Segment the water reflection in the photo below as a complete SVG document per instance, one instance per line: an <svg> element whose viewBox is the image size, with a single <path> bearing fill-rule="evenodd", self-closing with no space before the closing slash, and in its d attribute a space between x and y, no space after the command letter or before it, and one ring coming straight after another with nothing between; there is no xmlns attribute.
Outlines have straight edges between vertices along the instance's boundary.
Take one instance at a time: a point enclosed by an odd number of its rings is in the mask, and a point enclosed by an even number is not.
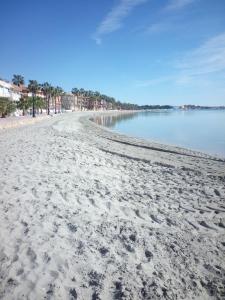
<svg viewBox="0 0 225 300"><path fill-rule="evenodd" d="M171 110L154 110L135 112L125 112L117 113L113 115L103 115L94 117L92 120L99 125L105 126L111 128L113 128L120 123L125 122L123 121L128 121L135 118L140 118L147 117L152 116L150 117L156 116L160 116L158 115L164 116L172 114L175 111L170 109Z"/></svg>
<svg viewBox="0 0 225 300"><path fill-rule="evenodd" d="M116 126L115 125L121 122L123 122L127 120L130 120L137 117L137 114L140 114L136 112L130 112L128 113L118 113L114 115L101 115L94 118L92 120L99 125L108 127L112 128Z"/></svg>
<svg viewBox="0 0 225 300"><path fill-rule="evenodd" d="M192 110L184 111L177 109L172 109L170 110L160 110L124 113L124 112L107 115L96 116L93 121L100 125L108 127L124 134L160 142L198 150L212 154L217 154L225 157L225 110Z"/></svg>

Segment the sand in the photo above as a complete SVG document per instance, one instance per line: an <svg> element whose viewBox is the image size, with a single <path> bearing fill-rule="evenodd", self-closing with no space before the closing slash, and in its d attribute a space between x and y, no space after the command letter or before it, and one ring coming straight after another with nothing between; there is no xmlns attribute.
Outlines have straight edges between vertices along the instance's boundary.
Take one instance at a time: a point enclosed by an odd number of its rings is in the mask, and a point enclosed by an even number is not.
<svg viewBox="0 0 225 300"><path fill-rule="evenodd" d="M0 131L0 274L0 299L90 299L94 300L103 299L225 299L225 160L200 153L175 147L163 145L125 136L111 132L93 123L88 119L93 112L64 114L32 125Z"/></svg>
<svg viewBox="0 0 225 300"><path fill-rule="evenodd" d="M45 114L39 114L41 115L36 115L36 116L34 119L31 115L12 117L0 118L0 130L8 129L10 128L14 128L29 124L33 124L48 118L50 118L51 117Z"/></svg>

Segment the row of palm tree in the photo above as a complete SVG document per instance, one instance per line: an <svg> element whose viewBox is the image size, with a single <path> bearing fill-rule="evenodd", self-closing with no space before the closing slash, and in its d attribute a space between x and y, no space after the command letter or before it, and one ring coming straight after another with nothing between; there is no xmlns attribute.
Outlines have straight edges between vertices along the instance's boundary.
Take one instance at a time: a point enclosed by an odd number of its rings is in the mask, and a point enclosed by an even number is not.
<svg viewBox="0 0 225 300"><path fill-rule="evenodd" d="M57 108L56 104L57 98L61 96L64 92L62 88L58 86L56 87L51 86L48 82L46 82L41 85L41 90L44 94L47 102L47 113L49 116L50 112L50 103L51 99L54 99L55 106L54 104L55 110L55 115L57 112ZM29 84L28 87L29 89Z"/></svg>
<svg viewBox="0 0 225 300"><path fill-rule="evenodd" d="M105 100L106 102L112 104L110 105L112 109L128 109L132 110L133 109L137 109L138 107L137 105L129 103L121 103L120 101L116 101L116 99L112 97L108 96L97 91L86 90L82 88L81 89L75 88L74 88L71 90L72 94L73 94L79 97L86 97L93 101L96 100L96 101Z"/></svg>
<svg viewBox="0 0 225 300"><path fill-rule="evenodd" d="M79 97L79 96L83 97L87 97L92 100L98 100L96 101L104 100L107 102L105 103L110 103L110 107L113 109L133 110L141 109L141 107L135 104L131 103L126 103L118 101L114 98L101 93L97 91L86 90L82 88L81 89L75 88L73 88L71 92L75 95Z"/></svg>
<svg viewBox="0 0 225 300"><path fill-rule="evenodd" d="M107 96L107 95L102 94L99 92L98 91L86 90L82 88L81 89L75 88L74 87L71 91L73 95L85 97L94 98L98 100L98 99L102 99L112 103L116 103L116 102L115 98Z"/></svg>
<svg viewBox="0 0 225 300"><path fill-rule="evenodd" d="M51 86L48 82L44 82L43 84L38 83L36 80L29 80L28 89L29 91L32 95L32 116L35 117L36 107L43 109L43 103L41 103L41 98L36 96L40 91L43 92L43 93L45 97L47 114L49 115L50 113L50 103L53 99L54 103L54 111L56 115L57 111L57 98L61 96L63 94L63 90L60 86L55 87ZM24 85L25 81L23 76L14 74L13 76L12 83L20 87ZM30 100L25 97L21 97L23 98L19 101L22 102L20 106L24 107L23 111L24 113L25 108L30 105ZM39 106L37 106L38 104L39 102Z"/></svg>
<svg viewBox="0 0 225 300"><path fill-rule="evenodd" d="M23 111L23 116L24 116L27 110L34 107L36 109L34 110L39 112L39 109L42 115L42 109L46 108L46 103L45 99L42 98L37 96L32 97L24 96L20 98L20 99L17 103L17 108ZM32 110L33 112L33 109Z"/></svg>
<svg viewBox="0 0 225 300"><path fill-rule="evenodd" d="M46 105L46 109L48 116L50 113L50 103L54 101L54 112L57 113L57 100L64 92L61 87L54 87L46 81L42 85L35 80L29 80L28 89L32 96L32 114L35 118L35 113L38 103L41 109L43 105L40 100L37 99L37 96L40 91L44 94L45 98ZM80 88L73 88L71 92L79 98L87 98L91 101L98 101L105 100L107 104L110 104L111 109L139 109L138 105L133 104L129 103L122 103L114 98L101 93L97 91L87 90ZM23 76L19 75L13 75L12 81L15 85L19 86L23 86L25 82ZM21 101L28 104L31 102L26 99L21 98ZM27 105L20 105L24 107Z"/></svg>

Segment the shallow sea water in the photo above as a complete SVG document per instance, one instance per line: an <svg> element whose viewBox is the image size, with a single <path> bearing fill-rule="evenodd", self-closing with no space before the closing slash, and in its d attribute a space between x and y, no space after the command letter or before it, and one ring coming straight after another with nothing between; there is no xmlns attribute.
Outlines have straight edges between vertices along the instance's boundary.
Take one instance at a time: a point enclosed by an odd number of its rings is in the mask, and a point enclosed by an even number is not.
<svg viewBox="0 0 225 300"><path fill-rule="evenodd" d="M195 150L198 150L210 154L215 154L225 158L225 110L188 110L186 111L175 109L174 110L154 111L150 111L127 114L120 114L116 116L104 116L96 117L94 121L100 125L103 125L121 133L154 141L166 144L175 145Z"/></svg>

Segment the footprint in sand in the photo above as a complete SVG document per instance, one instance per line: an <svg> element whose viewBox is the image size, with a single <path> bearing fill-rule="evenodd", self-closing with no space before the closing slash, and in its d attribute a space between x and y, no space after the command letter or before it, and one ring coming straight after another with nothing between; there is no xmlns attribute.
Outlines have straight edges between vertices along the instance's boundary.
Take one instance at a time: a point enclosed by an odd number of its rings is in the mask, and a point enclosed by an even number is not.
<svg viewBox="0 0 225 300"><path fill-rule="evenodd" d="M31 261L31 262L35 262L37 257L36 253L33 251L31 247L29 247L26 254L28 255Z"/></svg>
<svg viewBox="0 0 225 300"><path fill-rule="evenodd" d="M69 230L74 233L77 231L77 226L71 223L68 223L67 225Z"/></svg>
<svg viewBox="0 0 225 300"><path fill-rule="evenodd" d="M71 299L70 297L70 299L74 300L75 299L79 299L77 297L77 293L75 289L76 288L71 288L69 292L70 294Z"/></svg>
<svg viewBox="0 0 225 300"><path fill-rule="evenodd" d="M37 192L36 188L33 187L31 190L32 193L35 198L37 198L38 194L37 196Z"/></svg>

